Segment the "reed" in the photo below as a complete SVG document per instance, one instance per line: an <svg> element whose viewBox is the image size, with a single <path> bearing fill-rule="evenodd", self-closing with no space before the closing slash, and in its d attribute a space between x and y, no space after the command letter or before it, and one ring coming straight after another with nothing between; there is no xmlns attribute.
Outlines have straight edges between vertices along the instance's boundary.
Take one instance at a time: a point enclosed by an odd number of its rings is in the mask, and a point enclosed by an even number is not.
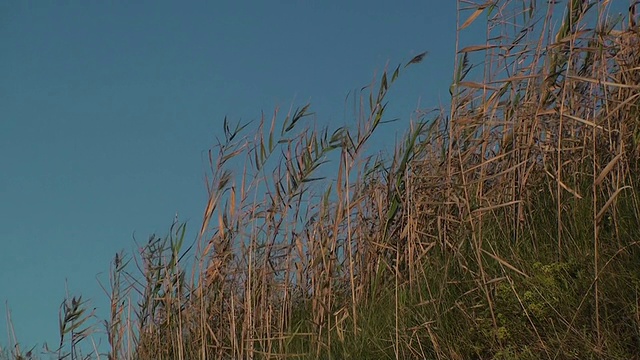
<svg viewBox="0 0 640 360"><path fill-rule="evenodd" d="M186 225L175 221L165 238L151 237L137 256L115 255L110 282L111 317L103 322L109 345L108 355L87 349L83 357L78 343L92 338L84 326L86 308L79 297L63 302L59 358L154 359L416 358L441 359L635 358L640 351L640 313L638 305L640 278L640 207L638 203L640 128L640 43L634 2L627 17L609 18L607 2L569 1L565 4L511 0L478 5L459 0L458 42L463 43L466 29L481 18L486 19L487 43L457 47L450 108L416 113L406 134L388 157L376 153L369 139L385 125L386 96L397 78L416 69L424 54L384 71L378 79L356 95L353 127L317 128L310 103L282 114L278 109L255 124L235 124L225 119L219 144L209 152L208 201L195 243L185 242ZM14 342L6 355L14 360L26 358ZM552 25L562 11L562 22L556 31Z"/></svg>

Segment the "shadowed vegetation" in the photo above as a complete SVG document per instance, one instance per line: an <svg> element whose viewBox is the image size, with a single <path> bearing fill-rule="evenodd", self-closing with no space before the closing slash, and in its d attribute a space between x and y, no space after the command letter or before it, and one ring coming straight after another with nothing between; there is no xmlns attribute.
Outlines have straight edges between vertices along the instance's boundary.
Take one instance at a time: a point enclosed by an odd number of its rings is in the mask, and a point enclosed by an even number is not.
<svg viewBox="0 0 640 360"><path fill-rule="evenodd" d="M151 237L138 256L117 255L112 263L110 285L111 317L104 321L109 354L94 352L82 298L72 298L61 305L61 347L52 354L59 358L93 358L116 359L319 358L348 359L423 358L434 359L631 359L640 354L640 207L638 203L640 122L640 41L634 2L628 15L617 18L608 17L607 2L568 1L555 4L516 0L474 5L460 2L459 40L463 43L466 28L486 18L487 43L458 47L449 109L419 112L390 156L372 155L368 139L385 126L386 95L397 78L418 69L422 55L390 69L357 96L353 127L316 128L309 103L285 114L278 111L250 126L224 121L223 137L209 153L208 201L196 242L185 241L185 224L174 223L167 238ZM13 342L6 355L13 359L28 359Z"/></svg>

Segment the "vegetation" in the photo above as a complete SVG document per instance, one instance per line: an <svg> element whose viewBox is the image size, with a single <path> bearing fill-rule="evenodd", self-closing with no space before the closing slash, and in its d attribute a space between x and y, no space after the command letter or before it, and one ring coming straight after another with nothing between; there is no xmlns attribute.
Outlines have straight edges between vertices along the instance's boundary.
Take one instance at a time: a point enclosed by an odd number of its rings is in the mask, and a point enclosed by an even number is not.
<svg viewBox="0 0 640 360"><path fill-rule="evenodd" d="M640 138L640 40L633 3L628 17L607 17L608 2L571 1L537 8L536 2L512 0L460 8L459 38L480 15L487 18L487 43L458 48L449 109L420 113L390 156L368 154L366 143L385 122L386 95L396 78L413 69L420 57L387 71L358 97L355 128L322 129L301 126L312 113L309 103L283 116L276 110L270 120L263 116L254 134L247 132L247 125L224 123L224 139L210 152L209 199L195 244L185 243L185 224L174 223L167 238L151 237L138 256L116 255L111 268L111 317L104 321L109 346L107 355L94 352L83 299L71 296L61 307L60 348L50 353L59 358L142 359L294 358L353 359L420 358L435 359L631 359L640 353L640 210L638 201ZM5 355L13 360L29 358L13 343ZM329 167L336 176L327 180L320 175ZM555 14L563 12L561 25L554 30ZM233 172L238 160L246 167Z"/></svg>

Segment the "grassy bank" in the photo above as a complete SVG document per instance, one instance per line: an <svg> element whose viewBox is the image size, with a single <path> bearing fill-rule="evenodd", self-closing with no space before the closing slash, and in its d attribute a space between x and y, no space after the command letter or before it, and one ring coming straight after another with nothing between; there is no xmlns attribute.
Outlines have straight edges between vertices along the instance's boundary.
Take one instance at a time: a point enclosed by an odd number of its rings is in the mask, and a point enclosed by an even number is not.
<svg viewBox="0 0 640 360"><path fill-rule="evenodd" d="M145 359L290 358L363 359L410 358L447 359L631 359L640 355L640 207L638 203L640 132L640 51L637 14L616 18L607 16L606 1L589 5L575 0L554 5L515 0L460 10L459 37L463 43L466 27L487 18L487 43L457 48L449 108L417 114L406 134L389 156L377 155L370 139L385 126L386 97L398 77L409 75L420 58L389 68L376 82L358 94L353 127L319 128L312 122L312 104L262 117L256 127L224 121L222 141L209 153L208 202L195 243L185 238L186 225L175 222L166 237L151 237L139 255L118 254L111 265L111 317L96 327L83 299L70 297L61 309L61 347L50 352L57 358ZM93 331L106 330L110 354L91 353ZM26 350L9 343L8 359L27 359Z"/></svg>

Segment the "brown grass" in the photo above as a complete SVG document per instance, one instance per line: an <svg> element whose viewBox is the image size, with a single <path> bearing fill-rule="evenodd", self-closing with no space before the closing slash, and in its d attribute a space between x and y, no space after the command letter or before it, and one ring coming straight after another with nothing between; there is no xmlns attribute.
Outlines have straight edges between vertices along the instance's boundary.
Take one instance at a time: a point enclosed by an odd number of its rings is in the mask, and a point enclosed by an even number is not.
<svg viewBox="0 0 640 360"><path fill-rule="evenodd" d="M136 262L142 277L131 275L124 255L117 255L112 268L111 317L106 323L111 359L318 358L426 358L449 359L486 358L629 358L640 351L640 314L637 300L640 272L637 268L640 217L637 196L640 128L640 41L635 13L628 14L627 23L615 23L607 14L608 1L592 3L570 0L559 28L554 29L554 6L528 1L506 1L478 6L460 0L459 41L468 25L487 17L487 43L458 48L450 109L427 119L428 112L419 113L390 158L371 154L366 142L384 125L387 92L398 76L414 69L416 58L384 74L360 94L354 128L315 129L309 103L284 115L277 109L269 120L264 113L253 136L245 133L246 124L233 126L225 119L220 145L209 152L208 201L193 252L192 271L185 272L184 225L174 223L167 239L151 238ZM336 174L332 179L321 178L322 171ZM64 308L73 312L79 300ZM471 57L482 59L472 67Z"/></svg>

